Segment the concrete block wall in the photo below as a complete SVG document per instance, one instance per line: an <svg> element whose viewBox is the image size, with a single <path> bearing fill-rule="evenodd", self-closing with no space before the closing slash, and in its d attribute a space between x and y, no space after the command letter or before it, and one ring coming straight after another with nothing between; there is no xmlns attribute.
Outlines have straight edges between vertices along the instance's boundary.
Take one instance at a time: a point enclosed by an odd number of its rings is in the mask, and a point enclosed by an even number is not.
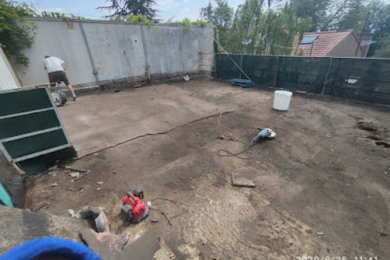
<svg viewBox="0 0 390 260"><path fill-rule="evenodd" d="M45 55L57 56L64 60L67 66L67 73L72 85L88 85L120 79L146 77L156 75L166 75L175 74L198 73L202 70L211 70L212 64L201 65L201 53L213 53L213 48L214 31L213 27L200 27L194 26L190 28L177 25L161 25L157 26L133 25L119 22L99 21L67 21L52 19L33 18L37 27L35 39L32 47L23 51L30 61L29 67L16 66L16 71L24 86L33 86L48 83L47 73L43 68L43 59Z"/></svg>

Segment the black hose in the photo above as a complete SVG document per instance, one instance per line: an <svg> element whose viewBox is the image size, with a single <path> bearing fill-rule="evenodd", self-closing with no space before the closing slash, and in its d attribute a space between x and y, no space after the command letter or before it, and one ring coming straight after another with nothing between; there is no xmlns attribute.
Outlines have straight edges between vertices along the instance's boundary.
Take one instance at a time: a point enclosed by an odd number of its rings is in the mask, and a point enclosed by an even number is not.
<svg viewBox="0 0 390 260"><path fill-rule="evenodd" d="M230 151L224 149L220 149L216 151L216 154L221 157L228 157L233 156L242 159L247 159L245 160L252 159L254 156L254 151L253 151L251 156L250 157L246 157L238 156L246 152L252 148L254 146L250 146L245 149L237 153L233 153Z"/></svg>

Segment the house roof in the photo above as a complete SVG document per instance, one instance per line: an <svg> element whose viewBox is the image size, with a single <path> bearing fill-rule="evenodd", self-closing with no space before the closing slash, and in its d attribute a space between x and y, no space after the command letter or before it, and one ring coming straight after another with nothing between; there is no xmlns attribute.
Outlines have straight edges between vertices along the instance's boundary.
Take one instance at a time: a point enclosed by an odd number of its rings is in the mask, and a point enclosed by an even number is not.
<svg viewBox="0 0 390 260"><path fill-rule="evenodd" d="M344 31L334 31L314 32L310 32L304 33L304 36L318 35L314 42L314 48L313 53L311 56L312 44L299 44L299 49L303 50L303 56L325 57L340 43L350 35L352 34L358 43L358 39L356 35L353 30L346 30ZM297 46L298 42L298 37L296 37L294 41L294 46Z"/></svg>

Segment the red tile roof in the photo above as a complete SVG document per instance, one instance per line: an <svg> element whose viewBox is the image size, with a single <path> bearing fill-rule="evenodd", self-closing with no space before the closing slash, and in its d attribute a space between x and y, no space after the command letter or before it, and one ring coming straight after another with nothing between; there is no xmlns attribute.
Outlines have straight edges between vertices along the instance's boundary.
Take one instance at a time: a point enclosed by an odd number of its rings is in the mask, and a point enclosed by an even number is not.
<svg viewBox="0 0 390 260"><path fill-rule="evenodd" d="M345 39L351 34L355 37L356 41L358 42L357 36L355 34L353 30L346 30L344 31L334 31L314 32L310 32L304 33L304 36L313 35L318 35L318 37L315 41L313 53L314 54L310 55L312 47L312 44L303 44L305 45L300 44L298 48L303 50L303 56L325 57L341 42ZM297 46L298 37L296 37L293 44L294 47Z"/></svg>

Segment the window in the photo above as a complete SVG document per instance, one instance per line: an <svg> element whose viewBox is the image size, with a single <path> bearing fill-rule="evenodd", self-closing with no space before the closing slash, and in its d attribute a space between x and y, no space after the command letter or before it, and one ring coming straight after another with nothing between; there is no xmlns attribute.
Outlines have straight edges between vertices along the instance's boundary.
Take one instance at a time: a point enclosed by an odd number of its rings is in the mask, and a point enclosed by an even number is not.
<svg viewBox="0 0 390 260"><path fill-rule="evenodd" d="M310 35L304 36L300 44L310 44L314 43L314 42L318 37L318 35L314 34L316 35Z"/></svg>

